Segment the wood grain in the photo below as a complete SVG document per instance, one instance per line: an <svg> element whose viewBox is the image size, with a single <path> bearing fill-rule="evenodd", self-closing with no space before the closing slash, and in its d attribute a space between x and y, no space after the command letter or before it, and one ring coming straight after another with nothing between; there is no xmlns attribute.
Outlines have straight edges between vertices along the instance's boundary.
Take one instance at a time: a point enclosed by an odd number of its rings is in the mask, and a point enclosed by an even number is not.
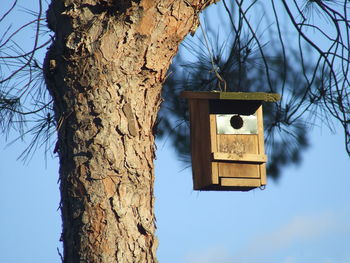
<svg viewBox="0 0 350 263"><path fill-rule="evenodd" d="M221 178L221 185L225 187L231 186L236 187L251 187L253 188L262 186L260 184L260 179L246 179L228 178Z"/></svg>
<svg viewBox="0 0 350 263"><path fill-rule="evenodd" d="M215 99L228 100L249 100L262 101L275 102L279 100L280 100L280 95L275 93L252 92L213 92L215 91L209 92L201 92L195 91L197 92L189 91L183 91L180 96L183 98L192 99L200 99L211 100Z"/></svg>
<svg viewBox="0 0 350 263"><path fill-rule="evenodd" d="M244 154L240 155L232 153L214 152L212 154L212 160L215 161L238 161L243 162L262 163L266 163L267 159L266 155L262 154Z"/></svg>
<svg viewBox="0 0 350 263"><path fill-rule="evenodd" d="M194 186L194 190L200 189L206 186L213 184L212 175L211 156L210 158L211 148L210 126L209 121L209 106L207 100L203 100L191 99L189 103L191 130L191 147L192 163L192 167Z"/></svg>

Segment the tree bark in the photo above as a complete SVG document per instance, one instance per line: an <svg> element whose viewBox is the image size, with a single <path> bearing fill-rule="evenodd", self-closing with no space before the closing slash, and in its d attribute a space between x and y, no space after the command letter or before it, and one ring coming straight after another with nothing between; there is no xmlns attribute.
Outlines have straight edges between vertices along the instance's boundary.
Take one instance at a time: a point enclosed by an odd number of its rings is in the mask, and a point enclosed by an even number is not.
<svg viewBox="0 0 350 263"><path fill-rule="evenodd" d="M60 161L60 172L61 207L63 226L62 237L64 252L64 262L156 262L157 240L155 236L154 197L153 195L154 169L153 161L155 151L153 130L157 114L161 101L161 86L172 58L176 53L180 42L198 23L198 13L213 1L195 0L133 0L53 0L47 12L48 25L54 32L53 43L48 52L45 61L45 75L48 89L54 100L55 117L57 121L58 139L56 147Z"/></svg>

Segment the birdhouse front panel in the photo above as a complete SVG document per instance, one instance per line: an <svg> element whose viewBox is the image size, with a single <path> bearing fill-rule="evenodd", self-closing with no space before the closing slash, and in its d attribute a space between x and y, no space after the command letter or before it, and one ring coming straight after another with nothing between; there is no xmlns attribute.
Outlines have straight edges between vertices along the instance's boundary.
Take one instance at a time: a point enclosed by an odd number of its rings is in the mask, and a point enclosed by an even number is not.
<svg viewBox="0 0 350 263"><path fill-rule="evenodd" d="M249 190L253 188L262 186L266 184L266 176L265 167L266 157L264 153L264 148L263 133L259 135L259 125L262 125L261 119L262 115L260 115L262 107L261 105L256 108L256 104L253 108L255 112L248 112L235 111L234 114L213 114L213 118L216 126L216 132L215 139L211 142L212 164L217 167L220 189L225 190Z"/></svg>
<svg viewBox="0 0 350 263"><path fill-rule="evenodd" d="M194 190L235 190L246 191L258 187L266 185L266 157L264 151L263 118L262 113L262 98L269 97L270 94L262 93L233 93L201 92L183 92L182 96L189 100L190 125L191 133L191 149ZM271 101L275 101L279 98L273 95Z"/></svg>

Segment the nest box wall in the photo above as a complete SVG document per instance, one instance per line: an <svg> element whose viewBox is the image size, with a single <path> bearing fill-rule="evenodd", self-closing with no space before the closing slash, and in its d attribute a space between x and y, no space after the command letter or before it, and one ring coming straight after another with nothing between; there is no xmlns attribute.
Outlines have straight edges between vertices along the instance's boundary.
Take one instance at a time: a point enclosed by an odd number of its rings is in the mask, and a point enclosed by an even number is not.
<svg viewBox="0 0 350 263"><path fill-rule="evenodd" d="M263 93L219 92L196 92L186 91L181 93L181 97L188 99L189 107L191 138L191 149L193 181L195 190L231 190L246 191L266 185L266 163L267 159L264 150L264 134L262 108L262 101L276 102L280 98L279 94Z"/></svg>

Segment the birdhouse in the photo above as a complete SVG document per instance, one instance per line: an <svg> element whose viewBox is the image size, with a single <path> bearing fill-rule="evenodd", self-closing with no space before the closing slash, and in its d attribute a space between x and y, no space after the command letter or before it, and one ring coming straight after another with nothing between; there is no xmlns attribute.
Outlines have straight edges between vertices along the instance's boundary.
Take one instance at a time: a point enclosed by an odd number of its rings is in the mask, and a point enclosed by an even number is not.
<svg viewBox="0 0 350 263"><path fill-rule="evenodd" d="M267 159L264 150L264 135L262 107L262 101L275 102L280 99L279 94L263 93L223 92L197 92L185 91L181 93L181 97L188 99L189 107L191 142L192 167L194 190L222 190L245 191L266 185L266 163Z"/></svg>

